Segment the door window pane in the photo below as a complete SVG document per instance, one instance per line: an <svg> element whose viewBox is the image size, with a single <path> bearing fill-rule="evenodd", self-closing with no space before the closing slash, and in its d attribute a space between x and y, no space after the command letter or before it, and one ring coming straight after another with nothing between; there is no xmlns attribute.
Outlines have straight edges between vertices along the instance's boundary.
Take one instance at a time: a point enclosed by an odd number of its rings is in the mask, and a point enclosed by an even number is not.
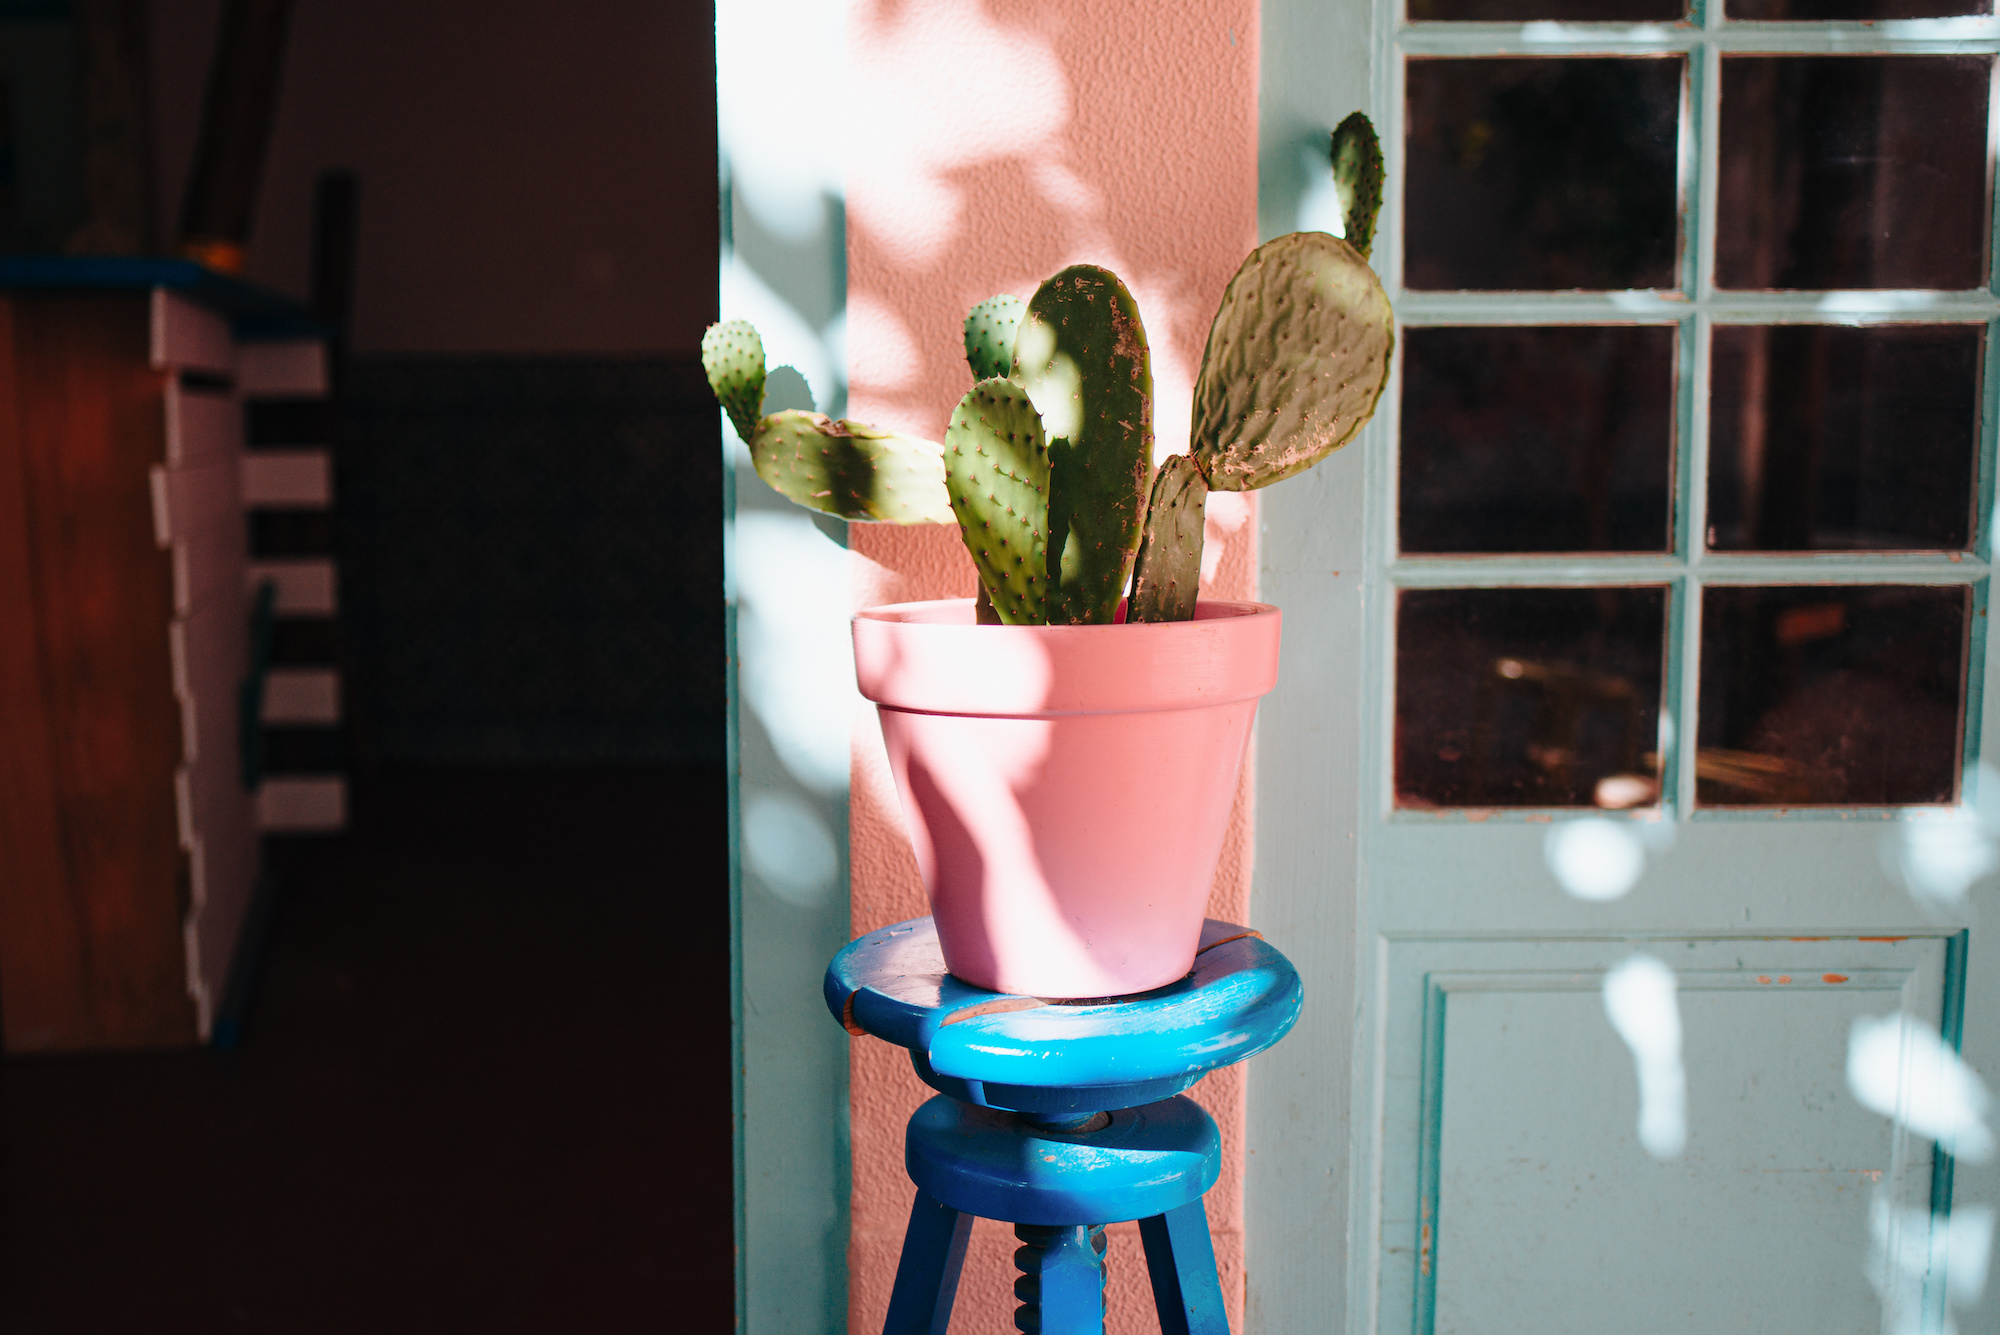
<svg viewBox="0 0 2000 1335"><path fill-rule="evenodd" d="M1964 550L1970 543L1984 327L1959 325L1829 326L1718 326L1713 333L1709 487L1709 546L1719 550Z"/></svg>
<svg viewBox="0 0 2000 1335"><path fill-rule="evenodd" d="M1696 799L1702 805L1873 805L1951 802L1957 791L1970 593L1965 586L1708 587L1703 593Z"/></svg>
<svg viewBox="0 0 2000 1335"><path fill-rule="evenodd" d="M1404 331L1399 527L1402 550L1415 553L1498 553L1587 551L1662 552L1669 548L1676 329L1671 326L1566 326L1558 327L1417 327Z"/></svg>
<svg viewBox="0 0 2000 1335"><path fill-rule="evenodd" d="M1403 590L1398 600L1395 788L1399 807L1479 806L1638 806L1657 802L1657 744L1668 595L1663 587Z"/></svg>
<svg viewBox="0 0 2000 1335"><path fill-rule="evenodd" d="M1976 288L1986 271L1986 129L1991 56L1731 56L1723 59L1716 276L1719 287L1741 289Z"/></svg>
<svg viewBox="0 0 2000 1335"><path fill-rule="evenodd" d="M1684 63L1678 56L1649 58L1413 59L1407 65L1406 283L1411 289L1458 290L1673 288L1680 227L1677 179L1677 136Z"/></svg>
<svg viewBox="0 0 2000 1335"><path fill-rule="evenodd" d="M1858 21L1926 18L1989 14L1993 11L1990 0L1728 0L1726 11L1729 18L1742 20L1805 21Z"/></svg>
<svg viewBox="0 0 2000 1335"><path fill-rule="evenodd" d="M1408 0L1408 15L1411 20L1485 21L1640 22L1674 22L1686 16L1686 0Z"/></svg>

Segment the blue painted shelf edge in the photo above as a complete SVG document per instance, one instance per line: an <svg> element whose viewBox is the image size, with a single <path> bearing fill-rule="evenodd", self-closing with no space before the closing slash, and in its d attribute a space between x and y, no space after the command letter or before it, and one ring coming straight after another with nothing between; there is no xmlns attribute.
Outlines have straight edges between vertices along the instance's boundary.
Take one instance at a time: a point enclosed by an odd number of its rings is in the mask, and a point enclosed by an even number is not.
<svg viewBox="0 0 2000 1335"><path fill-rule="evenodd" d="M168 257L85 256L0 256L0 290L118 290L166 288L229 318L237 338L248 341L329 336L332 331L292 297L216 271L190 260Z"/></svg>

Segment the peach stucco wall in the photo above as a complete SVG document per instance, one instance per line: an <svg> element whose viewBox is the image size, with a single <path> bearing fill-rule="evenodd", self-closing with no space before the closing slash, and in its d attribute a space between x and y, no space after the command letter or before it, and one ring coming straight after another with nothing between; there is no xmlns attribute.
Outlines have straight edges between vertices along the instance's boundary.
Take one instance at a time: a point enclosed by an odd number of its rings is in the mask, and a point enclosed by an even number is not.
<svg viewBox="0 0 2000 1335"><path fill-rule="evenodd" d="M961 355L960 323L969 306L1002 290L1029 297L1041 279L1070 263L1095 262L1117 271L1138 299L1153 353L1160 454L1185 448L1192 385L1211 317L1225 283L1256 240L1257 0L853 0L849 15L847 208L850 416L940 440L952 407L972 382ZM852 1171L849 1327L851 1335L880 1331L913 1192L901 1165L907 1115L928 1095L900 1049L862 1037L851 1048ZM928 911L873 716L856 722L852 790L852 929L857 934ZM953 529L853 525L855 605L973 593L975 576ZM1243 1079L1240 1067L1206 1079L1194 1092L1222 1126L1226 1166L1207 1202L1233 1329L1241 1329L1245 1269L1242 1236ZM952 1335L1001 1335L1012 1330L1012 1234L1005 1226L981 1221L966 1262ZM1208 591L1222 597L1255 594L1254 506L1237 493L1210 502ZM1112 1229L1110 1330L1120 1335L1157 1331L1135 1226ZM1242 922L1248 910L1251 806L1246 773L1210 906L1210 915Z"/></svg>

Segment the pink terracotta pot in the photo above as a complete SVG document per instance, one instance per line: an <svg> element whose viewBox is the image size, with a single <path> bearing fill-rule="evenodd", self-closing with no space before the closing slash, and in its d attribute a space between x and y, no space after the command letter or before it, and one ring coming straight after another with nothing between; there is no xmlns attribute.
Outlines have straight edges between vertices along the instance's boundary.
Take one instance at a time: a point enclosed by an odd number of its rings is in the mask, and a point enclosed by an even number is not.
<svg viewBox="0 0 2000 1335"><path fill-rule="evenodd" d="M1202 602L1193 621L1141 626L976 626L971 599L880 606L857 614L853 627L859 689L876 705L949 971L977 987L1054 999L1123 995L1163 986L1191 969L1257 703L1276 683L1281 616L1272 606L1246 602Z"/></svg>

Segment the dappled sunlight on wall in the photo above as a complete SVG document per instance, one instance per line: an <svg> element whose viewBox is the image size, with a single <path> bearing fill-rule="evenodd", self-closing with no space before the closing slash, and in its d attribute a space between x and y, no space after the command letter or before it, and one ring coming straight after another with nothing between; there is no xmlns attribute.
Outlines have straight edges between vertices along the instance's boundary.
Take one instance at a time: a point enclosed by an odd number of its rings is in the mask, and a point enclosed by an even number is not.
<svg viewBox="0 0 2000 1335"><path fill-rule="evenodd" d="M1097 263L1118 272L1138 301L1154 359L1156 459L1185 448L1193 380L1221 290L1256 240L1256 6L1253 1L1103 0L1087 9L1050 0L984 5L975 0L859 1L849 13L848 56L856 98L847 155L849 416L937 440L971 379L961 355L961 322L972 304L1003 291L1029 297L1041 280L1072 263ZM849 1330L880 1330L912 1197L901 1159L907 1115L927 1094L903 1053L867 1037L851 1047L852 1191ZM928 911L873 711L855 715L850 839L855 934ZM975 593L975 574L953 528L851 527L853 606ZM1242 1322L1243 1072L1232 1067L1192 1091L1221 1125L1226 1166L1208 1202L1232 1325ZM1012 1231L984 1221L974 1230L951 1328L956 1335L1012 1332ZM1217 597L1255 596L1255 502L1232 496L1209 507L1204 591ZM1111 1228L1109 1331L1157 1330L1135 1226ZM1208 912L1240 922L1248 913L1251 762L1246 768Z"/></svg>

